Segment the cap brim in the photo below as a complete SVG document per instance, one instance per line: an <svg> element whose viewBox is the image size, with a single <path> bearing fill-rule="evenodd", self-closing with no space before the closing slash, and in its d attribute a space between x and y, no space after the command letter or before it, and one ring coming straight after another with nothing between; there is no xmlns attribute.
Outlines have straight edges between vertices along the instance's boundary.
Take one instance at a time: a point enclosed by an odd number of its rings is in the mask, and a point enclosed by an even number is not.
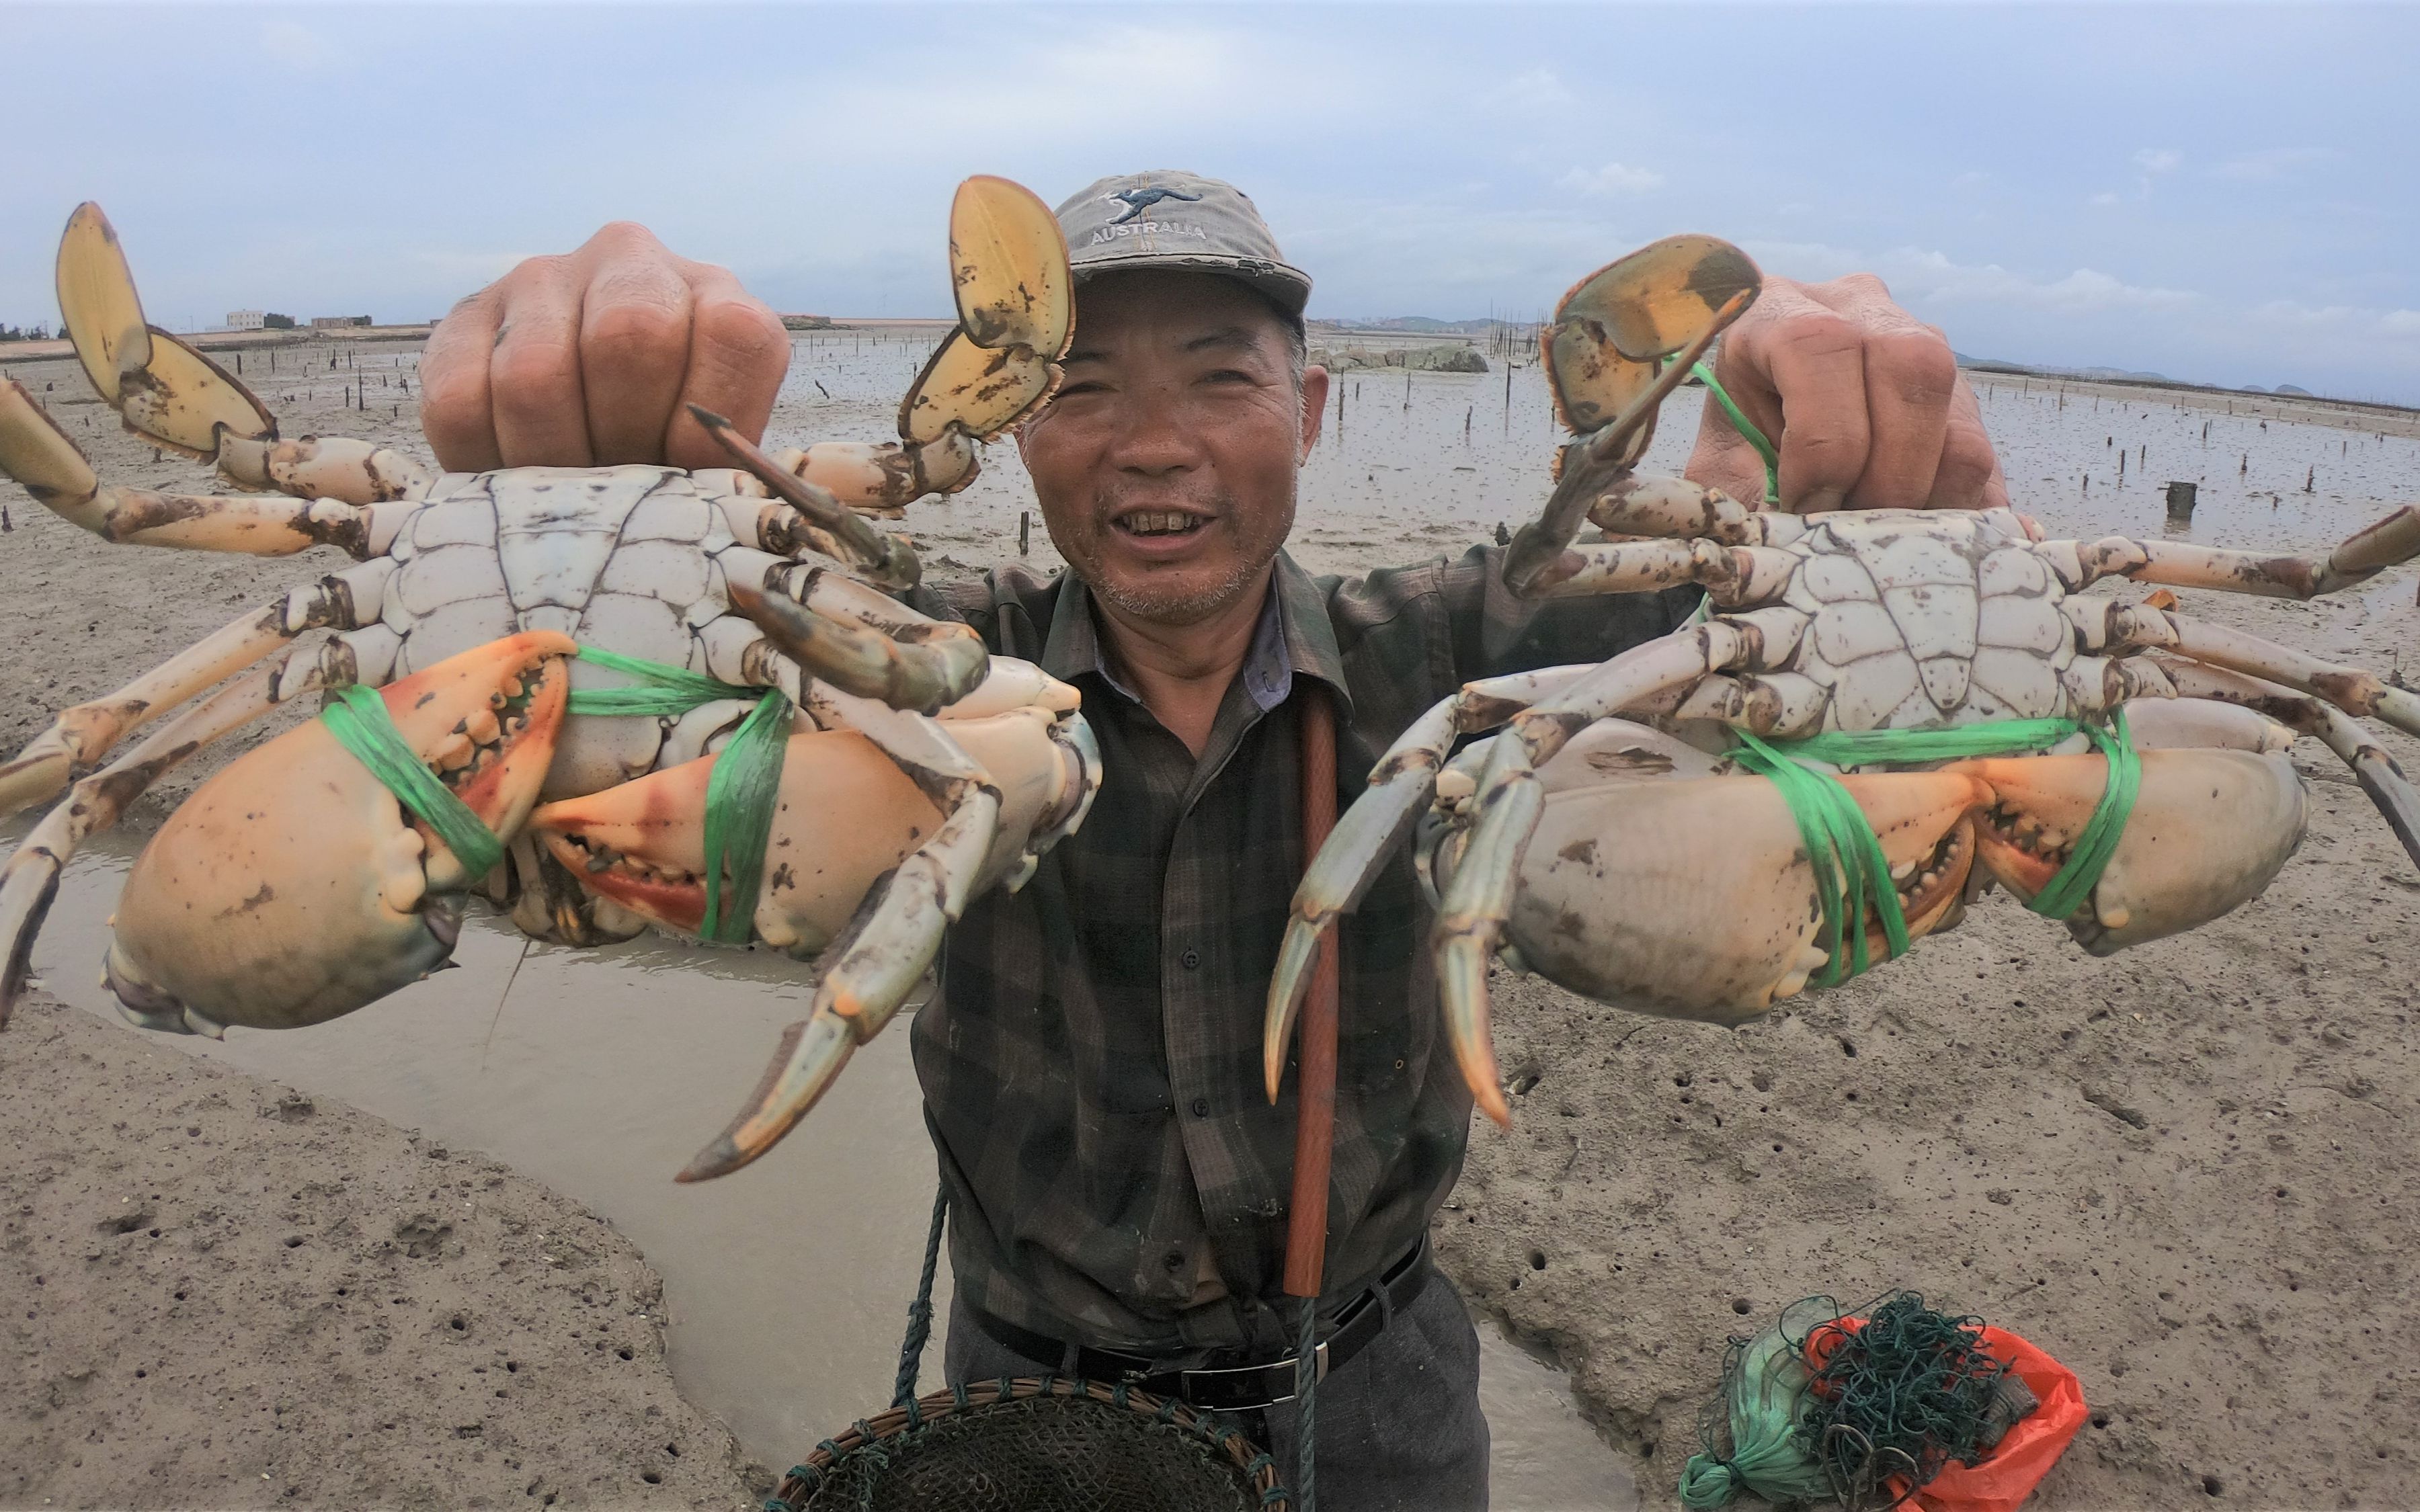
<svg viewBox="0 0 2420 1512"><path fill-rule="evenodd" d="M1312 284L1308 274L1286 264L1263 259L1208 254L1178 254L1156 252L1096 257L1076 262L1071 269L1078 288L1091 278L1116 272L1153 270L1204 272L1233 279L1254 288L1290 316L1302 317Z"/></svg>

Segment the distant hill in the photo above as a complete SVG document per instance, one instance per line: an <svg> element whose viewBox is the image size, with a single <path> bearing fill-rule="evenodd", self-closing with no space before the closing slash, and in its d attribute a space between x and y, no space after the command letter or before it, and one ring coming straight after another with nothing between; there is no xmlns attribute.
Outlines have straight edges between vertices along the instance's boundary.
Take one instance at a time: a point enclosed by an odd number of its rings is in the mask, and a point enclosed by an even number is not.
<svg viewBox="0 0 2420 1512"><path fill-rule="evenodd" d="M2082 380L2139 382L2167 384L2184 382L2156 372L2118 369L2104 366L2071 368L2027 364L2004 360L1978 357L1952 351L1957 363L1962 368L1978 371L2033 377L2059 378Z"/></svg>

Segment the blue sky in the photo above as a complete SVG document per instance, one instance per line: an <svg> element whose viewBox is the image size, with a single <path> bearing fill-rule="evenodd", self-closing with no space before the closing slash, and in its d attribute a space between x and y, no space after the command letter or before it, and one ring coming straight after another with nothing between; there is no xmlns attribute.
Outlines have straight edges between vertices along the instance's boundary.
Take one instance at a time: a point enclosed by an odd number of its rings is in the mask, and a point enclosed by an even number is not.
<svg viewBox="0 0 2420 1512"><path fill-rule="evenodd" d="M1313 315L1464 316L1546 308L1575 277L1645 239L1685 229L1730 237L1774 272L1812 278L1871 269L1964 352L2420 402L2419 9L2241 6L1855 7L1080 7L0 8L13 162L0 182L0 321L54 319L48 270L55 232L78 199L99 198L123 234L156 321L208 324L234 306L425 318L529 253L566 249L608 218L643 220L684 254L729 265L780 309L874 315L939 314L944 212L951 185L971 171L1008 174L1056 201L1101 174L1172 165L1233 178L1258 200L1291 257L1314 274Z"/></svg>

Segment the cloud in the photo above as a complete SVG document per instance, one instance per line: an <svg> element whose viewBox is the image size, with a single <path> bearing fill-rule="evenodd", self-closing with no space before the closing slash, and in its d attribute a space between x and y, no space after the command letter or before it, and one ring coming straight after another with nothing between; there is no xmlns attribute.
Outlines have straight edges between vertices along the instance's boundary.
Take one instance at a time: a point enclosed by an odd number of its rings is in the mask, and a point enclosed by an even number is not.
<svg viewBox="0 0 2420 1512"><path fill-rule="evenodd" d="M1599 169L1574 168L1558 181L1559 187L1589 196L1601 196L1649 192L1662 187L1665 181L1662 175L1652 170L1609 162Z"/></svg>
<svg viewBox="0 0 2420 1512"><path fill-rule="evenodd" d="M1555 71L1539 67L1521 73L1488 92L1493 102L1535 111L1552 111L1577 103L1575 95Z"/></svg>
<svg viewBox="0 0 2420 1512"><path fill-rule="evenodd" d="M2102 192L2091 196L2090 203L2095 206L2112 206L2119 203L2120 196L2113 192Z"/></svg>
<svg viewBox="0 0 2420 1512"><path fill-rule="evenodd" d="M2389 334L2400 336L2420 336L2420 311L2406 309L2398 309L2385 314L2381 322L2381 329Z"/></svg>
<svg viewBox="0 0 2420 1512"><path fill-rule="evenodd" d="M2176 149L2145 147L2137 150L2133 155L2133 162L2149 175L2172 172L2182 164L2183 155Z"/></svg>
<svg viewBox="0 0 2420 1512"><path fill-rule="evenodd" d="M320 35L298 23L281 21L263 25L260 37L260 52L271 60L297 71L316 72L344 62L342 54Z"/></svg>
<svg viewBox="0 0 2420 1512"><path fill-rule="evenodd" d="M2129 284L2095 269L2078 269L2058 278L2031 278L1996 264L1962 264L1937 251L1904 246L1876 255L1821 243L1751 243L1747 250L1763 263L1795 277L1825 279L1854 271L1871 271L1883 277L1897 298L1907 304L1991 304L2063 314L2091 314L2110 311L2172 309L2193 304L2204 298L2196 292Z"/></svg>
<svg viewBox="0 0 2420 1512"><path fill-rule="evenodd" d="M2326 159L2329 154L2319 148L2284 148L2280 147L2249 153L2225 162L2212 170L2213 177L2242 181L2270 181L2290 177L2297 168Z"/></svg>
<svg viewBox="0 0 2420 1512"><path fill-rule="evenodd" d="M1953 189L1968 189L1979 187L1990 181L1991 174L1978 170L1969 170L1955 175L1949 181L1949 186Z"/></svg>

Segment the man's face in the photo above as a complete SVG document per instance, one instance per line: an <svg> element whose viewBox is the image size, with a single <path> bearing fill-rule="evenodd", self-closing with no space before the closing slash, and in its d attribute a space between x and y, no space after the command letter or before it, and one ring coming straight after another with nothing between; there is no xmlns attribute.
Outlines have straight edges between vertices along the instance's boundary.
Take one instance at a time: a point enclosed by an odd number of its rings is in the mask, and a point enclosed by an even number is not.
<svg viewBox="0 0 2420 1512"><path fill-rule="evenodd" d="M1018 439L1051 538L1080 578L1117 611L1164 626L1197 624L1257 588L1293 525L1296 470L1317 435L1326 390L1326 374L1311 368L1298 390L1291 374L1288 334L1277 313L1246 286L1214 274L1139 271L1103 276L1083 285L1063 386Z"/></svg>

